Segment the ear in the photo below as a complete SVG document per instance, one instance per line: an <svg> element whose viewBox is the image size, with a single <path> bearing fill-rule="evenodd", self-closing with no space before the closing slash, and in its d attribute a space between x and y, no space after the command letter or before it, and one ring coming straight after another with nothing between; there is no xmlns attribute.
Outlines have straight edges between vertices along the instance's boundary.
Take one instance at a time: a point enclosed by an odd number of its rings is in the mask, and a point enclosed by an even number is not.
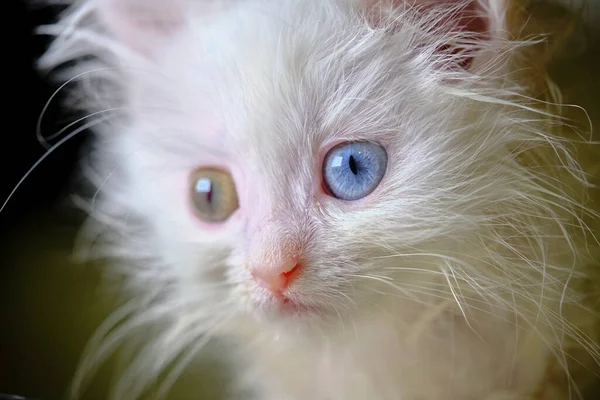
<svg viewBox="0 0 600 400"><path fill-rule="evenodd" d="M365 8L372 22L377 25L389 14L394 22L395 11L399 9L417 17L418 21L422 24L423 30L429 32L436 32L435 36L449 40L438 44L437 52L442 63L441 68L452 69L458 68L469 69L485 62L490 55L488 49L491 42L506 39L507 34L506 19L507 8L509 0L355 0Z"/></svg>
<svg viewBox="0 0 600 400"><path fill-rule="evenodd" d="M117 40L133 50L146 55L151 55L154 49L164 43L175 34L184 27L186 15L190 5L191 0L98 0L98 12L100 21Z"/></svg>

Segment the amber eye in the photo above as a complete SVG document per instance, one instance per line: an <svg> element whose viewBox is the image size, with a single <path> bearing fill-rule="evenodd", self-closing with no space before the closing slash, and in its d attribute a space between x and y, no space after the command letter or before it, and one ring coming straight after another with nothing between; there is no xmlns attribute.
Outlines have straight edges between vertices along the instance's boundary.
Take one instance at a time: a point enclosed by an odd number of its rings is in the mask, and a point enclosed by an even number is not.
<svg viewBox="0 0 600 400"><path fill-rule="evenodd" d="M210 168L203 168L195 171L191 174L190 181L190 190L191 202L198 217L204 221L213 223L225 221L238 207L238 199L234 182L230 174L221 170Z"/></svg>

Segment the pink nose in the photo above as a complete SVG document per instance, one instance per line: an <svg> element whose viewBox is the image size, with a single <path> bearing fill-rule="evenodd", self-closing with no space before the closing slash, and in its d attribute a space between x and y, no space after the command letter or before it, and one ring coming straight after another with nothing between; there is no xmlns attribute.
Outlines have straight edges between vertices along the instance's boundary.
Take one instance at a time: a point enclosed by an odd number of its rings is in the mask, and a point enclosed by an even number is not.
<svg viewBox="0 0 600 400"><path fill-rule="evenodd" d="M283 292L297 276L301 268L300 264L296 258L293 258L274 265L260 265L251 269L251 274L261 286L275 293L279 294Z"/></svg>

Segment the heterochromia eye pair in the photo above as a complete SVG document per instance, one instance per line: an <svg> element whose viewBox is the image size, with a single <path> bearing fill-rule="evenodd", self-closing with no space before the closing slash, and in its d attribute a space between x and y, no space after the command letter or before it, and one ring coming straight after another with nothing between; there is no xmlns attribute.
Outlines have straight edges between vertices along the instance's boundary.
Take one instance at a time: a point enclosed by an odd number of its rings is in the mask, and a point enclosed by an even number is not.
<svg viewBox="0 0 600 400"><path fill-rule="evenodd" d="M381 145L367 141L355 141L341 143L333 147L326 155L323 162L322 171L323 184L328 194L341 200L354 201L363 198L375 190L383 178L387 168L387 153ZM230 173L214 168L203 168L195 171L192 175L190 181L190 190L192 203L198 217L207 222L216 223L224 221L236 211L239 206L236 188Z"/></svg>

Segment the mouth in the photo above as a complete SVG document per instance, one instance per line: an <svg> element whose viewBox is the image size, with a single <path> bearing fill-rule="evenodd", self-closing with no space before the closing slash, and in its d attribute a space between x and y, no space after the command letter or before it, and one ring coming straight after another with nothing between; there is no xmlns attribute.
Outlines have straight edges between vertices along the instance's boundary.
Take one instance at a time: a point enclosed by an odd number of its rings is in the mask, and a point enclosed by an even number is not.
<svg viewBox="0 0 600 400"><path fill-rule="evenodd" d="M279 307L281 312L297 314L305 314L320 313L324 310L322 308L315 305L311 305L304 303L292 300L284 296L283 299L279 301Z"/></svg>
<svg viewBox="0 0 600 400"><path fill-rule="evenodd" d="M257 302L255 302L255 309L262 314L277 318L294 317L308 317L323 313L324 308L315 304L310 304L282 294L277 294L269 293L267 296L263 297Z"/></svg>

